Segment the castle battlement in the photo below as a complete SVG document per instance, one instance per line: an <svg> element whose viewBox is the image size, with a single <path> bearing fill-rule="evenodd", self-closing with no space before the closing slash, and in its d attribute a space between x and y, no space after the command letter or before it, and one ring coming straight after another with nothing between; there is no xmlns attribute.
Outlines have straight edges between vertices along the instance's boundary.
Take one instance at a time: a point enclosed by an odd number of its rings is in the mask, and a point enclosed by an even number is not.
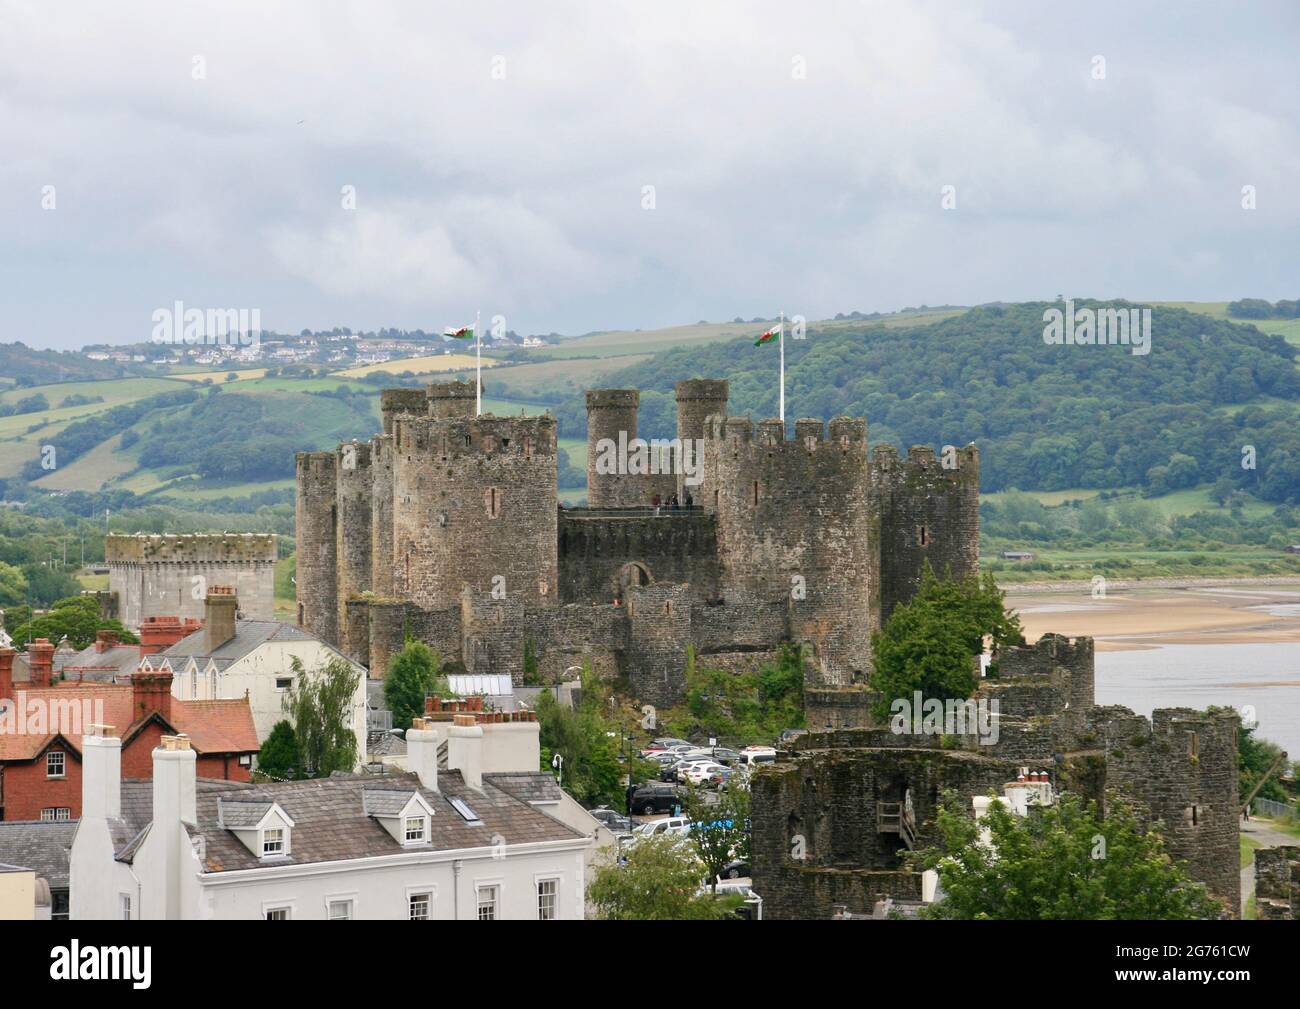
<svg viewBox="0 0 1300 1009"><path fill-rule="evenodd" d="M528 458L535 456L555 456L557 420L548 414L525 417L505 417L485 414L475 417L449 416L399 416L395 422L395 448L399 457L427 453L444 461L467 457L489 457L513 454Z"/></svg>

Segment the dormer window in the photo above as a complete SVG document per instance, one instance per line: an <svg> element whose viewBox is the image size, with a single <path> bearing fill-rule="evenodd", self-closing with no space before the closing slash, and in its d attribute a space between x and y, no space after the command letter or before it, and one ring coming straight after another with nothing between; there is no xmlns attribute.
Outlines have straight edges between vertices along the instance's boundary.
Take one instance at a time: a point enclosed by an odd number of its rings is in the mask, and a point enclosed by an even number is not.
<svg viewBox="0 0 1300 1009"><path fill-rule="evenodd" d="M261 839L262 857L274 857L286 854L286 846L287 842L285 830L281 827L263 829Z"/></svg>
<svg viewBox="0 0 1300 1009"><path fill-rule="evenodd" d="M404 818L404 836L406 844L419 844L426 843L428 839L427 817L423 816L412 816Z"/></svg>

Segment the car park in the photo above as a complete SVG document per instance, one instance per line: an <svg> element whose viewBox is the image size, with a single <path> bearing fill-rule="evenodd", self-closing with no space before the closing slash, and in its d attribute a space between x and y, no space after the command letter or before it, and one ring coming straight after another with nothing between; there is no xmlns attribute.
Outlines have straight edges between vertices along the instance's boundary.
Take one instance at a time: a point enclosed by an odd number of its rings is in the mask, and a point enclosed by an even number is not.
<svg viewBox="0 0 1300 1009"><path fill-rule="evenodd" d="M688 818L681 816L674 816L666 818L647 822L638 825L633 832L634 838L639 839L647 837L672 836L688 836L691 824Z"/></svg>
<svg viewBox="0 0 1300 1009"><path fill-rule="evenodd" d="M590 815L615 834L629 832L633 826L630 818L607 807L599 807L589 810Z"/></svg>
<svg viewBox="0 0 1300 1009"><path fill-rule="evenodd" d="M692 785L699 786L706 784L717 772L727 772L728 770L725 766L715 762L710 761L694 764L687 768L683 772L686 782Z"/></svg>

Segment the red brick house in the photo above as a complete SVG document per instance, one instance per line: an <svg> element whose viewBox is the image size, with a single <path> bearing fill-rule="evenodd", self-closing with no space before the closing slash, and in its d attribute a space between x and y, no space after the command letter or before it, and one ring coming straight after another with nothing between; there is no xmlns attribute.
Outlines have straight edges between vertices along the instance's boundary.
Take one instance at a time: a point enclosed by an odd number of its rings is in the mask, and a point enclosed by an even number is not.
<svg viewBox="0 0 1300 1009"><path fill-rule="evenodd" d="M122 774L130 778L152 777L152 753L163 735L187 735L197 756L197 772L200 777L247 782L259 744L248 699L188 701L173 698L169 671L131 673L128 683L64 681L50 686L46 663L53 647L40 639L28 650L33 673L30 688L15 689L12 678L13 648L0 649L0 821L78 819L81 811L81 740L91 724L115 725L122 740Z"/></svg>

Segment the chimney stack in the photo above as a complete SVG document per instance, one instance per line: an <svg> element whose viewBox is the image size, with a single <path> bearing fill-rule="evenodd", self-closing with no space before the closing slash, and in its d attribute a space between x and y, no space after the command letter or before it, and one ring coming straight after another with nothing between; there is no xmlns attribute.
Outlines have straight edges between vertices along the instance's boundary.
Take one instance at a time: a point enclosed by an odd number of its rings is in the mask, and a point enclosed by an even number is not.
<svg viewBox="0 0 1300 1009"><path fill-rule="evenodd" d="M166 670L138 671L131 675L133 710L133 720L137 721L157 711L167 721L171 721L171 707L173 674Z"/></svg>
<svg viewBox="0 0 1300 1009"><path fill-rule="evenodd" d="M45 638L38 638L28 644L27 654L30 671L30 682L32 687L49 687L52 682L52 668L55 646Z"/></svg>
<svg viewBox="0 0 1300 1009"><path fill-rule="evenodd" d="M14 698L13 675L12 669L16 650L11 647L0 648L0 699Z"/></svg>
<svg viewBox="0 0 1300 1009"><path fill-rule="evenodd" d="M196 752L192 749L188 735L181 734L174 736L162 735L159 745L153 752L153 822L166 828L182 822L193 825L196 821Z"/></svg>
<svg viewBox="0 0 1300 1009"><path fill-rule="evenodd" d="M118 819L121 815L121 739L115 736L115 727L110 725L92 725L82 739L82 819Z"/></svg>
<svg viewBox="0 0 1300 1009"><path fill-rule="evenodd" d="M438 791L438 766L437 753L439 742L439 737L433 721L415 717L406 733L405 738L407 749L407 769L417 774L422 786L432 791Z"/></svg>
<svg viewBox="0 0 1300 1009"><path fill-rule="evenodd" d="M482 789L482 772L483 728L478 723L474 714L457 714L448 730L448 768L460 770L467 786L476 789Z"/></svg>
<svg viewBox="0 0 1300 1009"><path fill-rule="evenodd" d="M116 631L111 629L103 629L96 632L95 649L96 653L102 653L111 649L117 645L118 641L118 635Z"/></svg>
<svg viewBox="0 0 1300 1009"><path fill-rule="evenodd" d="M176 616L153 616L145 618L140 628L140 652L141 656L158 654L203 627L203 622L195 618L182 619Z"/></svg>
<svg viewBox="0 0 1300 1009"><path fill-rule="evenodd" d="M204 624L205 636L204 654L212 655L221 645L234 638L236 631L237 598L233 588L229 586L212 586L206 595Z"/></svg>

